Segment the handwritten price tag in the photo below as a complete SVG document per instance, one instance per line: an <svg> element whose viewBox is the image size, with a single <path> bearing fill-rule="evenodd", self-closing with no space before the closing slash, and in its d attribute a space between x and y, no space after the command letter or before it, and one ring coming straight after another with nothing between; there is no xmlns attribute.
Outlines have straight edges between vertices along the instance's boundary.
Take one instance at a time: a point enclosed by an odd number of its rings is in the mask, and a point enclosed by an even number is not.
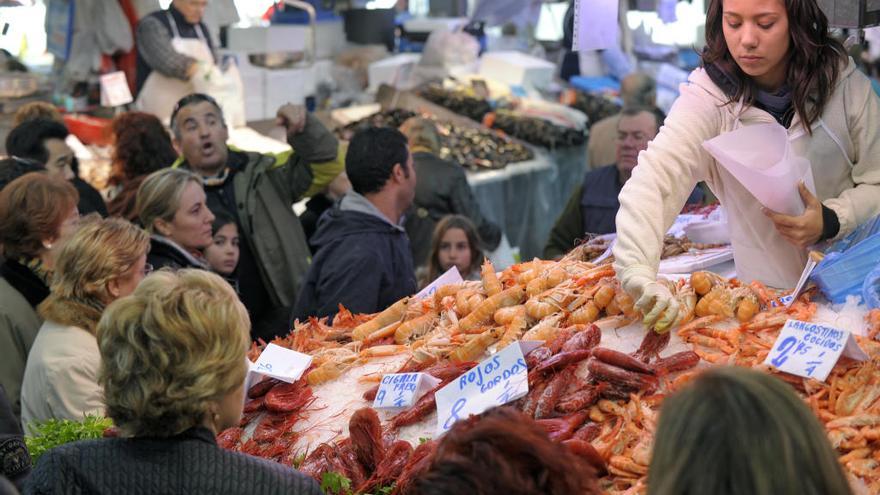
<svg viewBox="0 0 880 495"><path fill-rule="evenodd" d="M312 357L306 354L301 353L273 344L269 344L251 368L252 372L272 377L288 383L292 383L300 378L303 373L311 364Z"/></svg>
<svg viewBox="0 0 880 495"><path fill-rule="evenodd" d="M807 378L813 378L824 381L842 354L859 361L867 360L868 356L861 350L850 333L844 330L797 320L788 320L764 362L786 372Z"/></svg>
<svg viewBox="0 0 880 495"><path fill-rule="evenodd" d="M483 361L435 393L438 414L437 437L450 429L455 422L518 399L528 393L527 367L523 356L542 343L538 342L514 342L499 352Z"/></svg>
<svg viewBox="0 0 880 495"><path fill-rule="evenodd" d="M373 408L399 409L413 406L418 399L431 389L439 385L440 380L426 373L397 373L385 375L380 383L380 386L373 404Z"/></svg>
<svg viewBox="0 0 880 495"><path fill-rule="evenodd" d="M100 76L101 100L101 106L112 107L124 105L132 102L133 98L126 80L124 72L118 71Z"/></svg>
<svg viewBox="0 0 880 495"><path fill-rule="evenodd" d="M446 272L439 277L421 291L414 296L415 299L420 299L430 297L441 287L447 285L464 282L459 272L455 266L453 266Z"/></svg>

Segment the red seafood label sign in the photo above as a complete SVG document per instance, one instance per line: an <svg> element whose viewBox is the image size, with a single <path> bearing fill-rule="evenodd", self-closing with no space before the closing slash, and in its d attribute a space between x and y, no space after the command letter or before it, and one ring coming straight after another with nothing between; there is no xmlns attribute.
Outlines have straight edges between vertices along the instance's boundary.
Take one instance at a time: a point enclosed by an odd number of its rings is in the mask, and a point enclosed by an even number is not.
<svg viewBox="0 0 880 495"><path fill-rule="evenodd" d="M436 436L440 436L450 429L455 422L518 399L528 394L528 372L524 355L539 346L542 342L530 342L515 342L480 363L435 393L438 416Z"/></svg>

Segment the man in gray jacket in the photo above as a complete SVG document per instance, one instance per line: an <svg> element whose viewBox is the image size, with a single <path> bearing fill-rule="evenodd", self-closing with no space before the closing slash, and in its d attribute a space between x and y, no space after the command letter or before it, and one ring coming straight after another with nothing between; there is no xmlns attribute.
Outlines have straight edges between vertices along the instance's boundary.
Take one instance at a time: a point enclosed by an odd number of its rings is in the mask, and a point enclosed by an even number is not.
<svg viewBox="0 0 880 495"><path fill-rule="evenodd" d="M191 169L203 177L208 206L212 212L223 212L236 219L241 239L241 256L237 270L241 298L251 317L253 337L270 338L288 333L288 316L308 268L311 255L300 223L291 206L313 189L316 175L336 166L339 142L314 116L306 113L304 107L287 104L278 110L278 122L287 129L287 140L294 150L286 160L278 156L232 150L227 147L228 134L221 109L211 97L203 94L192 94L179 100L171 119L176 145L183 155L183 161L175 165Z"/></svg>

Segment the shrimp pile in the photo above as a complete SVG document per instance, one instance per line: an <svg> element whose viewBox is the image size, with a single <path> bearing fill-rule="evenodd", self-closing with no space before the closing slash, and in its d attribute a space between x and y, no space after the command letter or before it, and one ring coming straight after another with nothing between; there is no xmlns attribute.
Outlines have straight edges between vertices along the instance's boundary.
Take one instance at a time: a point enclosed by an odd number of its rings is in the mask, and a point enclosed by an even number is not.
<svg viewBox="0 0 880 495"><path fill-rule="evenodd" d="M405 298L375 315L355 315L342 308L331 324L325 318L296 322L290 334L271 343L312 355L312 367L293 385L267 379L250 388L241 425L221 433L217 439L222 446L292 465L320 480L324 473L335 471L348 477L359 494L396 480L395 493L405 493L404 486L429 465L437 440L427 441L413 448L398 436L401 428L428 422L436 408L434 393L489 355L520 339L544 343L526 356L530 393L507 406L518 408L545 428L550 438L597 467L603 489L610 494L645 493L655 427L665 394L675 392L711 365L737 365L766 371L791 384L823 423L846 471L880 493L880 346L873 338L880 333L880 309L867 315L868 337L857 340L872 359L862 364L842 358L825 382L800 379L762 365L787 319L810 321L818 308L809 291L788 307L778 304L780 294L755 283L747 285L703 271L677 282L664 281L683 309L674 319L662 316L657 324L674 330L663 334L647 329L640 347L629 355L602 344L603 334L639 321L642 316L620 285L610 264L590 264L587 251L577 249L558 262L538 260L517 264L497 273L489 261L483 266L481 280L443 286L426 299ZM390 372L426 372L441 381L410 408L380 420L369 407L379 386L343 399L362 409L350 414L348 438L339 427L339 436L324 443L294 450L304 416L308 416L320 387L379 357L402 357ZM662 356L674 333L692 349ZM253 345L248 356L254 361L267 344L261 341ZM359 377L360 382L376 383L376 377Z"/></svg>

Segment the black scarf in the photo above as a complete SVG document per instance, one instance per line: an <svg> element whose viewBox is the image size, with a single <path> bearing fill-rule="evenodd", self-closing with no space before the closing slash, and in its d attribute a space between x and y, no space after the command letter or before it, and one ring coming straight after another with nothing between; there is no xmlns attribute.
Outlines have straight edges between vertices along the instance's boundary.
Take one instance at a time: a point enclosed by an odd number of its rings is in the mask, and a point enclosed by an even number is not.
<svg viewBox="0 0 880 495"><path fill-rule="evenodd" d="M770 113L779 124L786 128L789 127L795 114L790 89L786 84L775 93L768 92L758 89L755 99L755 106ZM705 65L706 71L712 81L729 97L735 94L739 86L739 81L724 68L716 63Z"/></svg>
<svg viewBox="0 0 880 495"><path fill-rule="evenodd" d="M50 292L49 288L40 277L25 265L16 260L8 259L4 263L0 268L0 275L13 287L20 292L34 309L48 296Z"/></svg>

